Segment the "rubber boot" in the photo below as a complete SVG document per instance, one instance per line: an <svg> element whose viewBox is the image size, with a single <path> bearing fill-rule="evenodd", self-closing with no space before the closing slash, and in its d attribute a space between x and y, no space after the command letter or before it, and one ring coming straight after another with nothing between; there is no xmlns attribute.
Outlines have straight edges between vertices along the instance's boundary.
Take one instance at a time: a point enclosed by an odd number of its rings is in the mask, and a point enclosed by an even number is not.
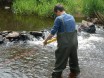
<svg viewBox="0 0 104 78"><path fill-rule="evenodd" d="M69 78L78 78L79 74L80 73L72 73L72 71L69 75Z"/></svg>
<svg viewBox="0 0 104 78"><path fill-rule="evenodd" d="M61 77L62 73L62 72L53 72L52 74L52 78L63 78Z"/></svg>

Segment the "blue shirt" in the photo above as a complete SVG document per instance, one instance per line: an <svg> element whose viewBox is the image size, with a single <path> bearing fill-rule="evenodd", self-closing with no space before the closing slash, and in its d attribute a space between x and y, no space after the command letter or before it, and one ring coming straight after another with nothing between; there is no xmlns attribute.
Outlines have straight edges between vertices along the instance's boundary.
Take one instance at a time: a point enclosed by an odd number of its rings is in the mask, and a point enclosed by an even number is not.
<svg viewBox="0 0 104 78"><path fill-rule="evenodd" d="M75 20L73 16L69 14L63 13L65 14L60 15L62 16L57 16L54 22L54 25L52 29L51 30L51 34L54 35L57 33L67 32L71 32L75 30L76 29L75 25L76 26ZM64 26L63 24L64 21ZM63 20L63 21L62 22L62 20Z"/></svg>

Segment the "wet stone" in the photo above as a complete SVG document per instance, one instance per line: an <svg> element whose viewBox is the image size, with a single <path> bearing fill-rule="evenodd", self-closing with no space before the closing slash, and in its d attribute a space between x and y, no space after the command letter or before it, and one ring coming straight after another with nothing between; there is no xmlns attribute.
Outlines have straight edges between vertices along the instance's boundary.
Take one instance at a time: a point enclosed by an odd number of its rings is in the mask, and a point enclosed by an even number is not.
<svg viewBox="0 0 104 78"><path fill-rule="evenodd" d="M7 37L5 36L7 35L11 32L9 31L2 31L1 33L3 37Z"/></svg>
<svg viewBox="0 0 104 78"><path fill-rule="evenodd" d="M41 32L36 31L32 31L29 33L35 37L42 37L43 35L43 33Z"/></svg>
<svg viewBox="0 0 104 78"><path fill-rule="evenodd" d="M4 43L11 42L17 42L22 41L23 43L27 43L27 41L32 40L30 41L38 40L36 41L40 40L43 41L43 32L39 31L28 31L30 32L24 31L20 32L16 31L3 31L1 32L0 33L0 37L1 35L4 39ZM1 41L1 36L0 39Z"/></svg>
<svg viewBox="0 0 104 78"><path fill-rule="evenodd" d="M1 36L0 34L0 43L1 45L4 41L2 34Z"/></svg>

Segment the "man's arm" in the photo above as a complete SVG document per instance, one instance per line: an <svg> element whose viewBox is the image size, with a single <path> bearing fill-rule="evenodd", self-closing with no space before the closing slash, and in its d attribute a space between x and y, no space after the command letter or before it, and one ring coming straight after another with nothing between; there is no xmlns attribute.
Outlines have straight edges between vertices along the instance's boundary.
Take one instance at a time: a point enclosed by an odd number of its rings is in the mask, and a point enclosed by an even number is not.
<svg viewBox="0 0 104 78"><path fill-rule="evenodd" d="M43 45L46 45L48 40L50 40L55 34L55 32L56 34L58 30L60 25L60 19L58 18L56 18L54 24L53 28L51 29L51 33L50 34L43 43L45 44Z"/></svg>
<svg viewBox="0 0 104 78"><path fill-rule="evenodd" d="M49 40L55 35L50 34L46 39L44 42L44 45L46 45L48 40Z"/></svg>

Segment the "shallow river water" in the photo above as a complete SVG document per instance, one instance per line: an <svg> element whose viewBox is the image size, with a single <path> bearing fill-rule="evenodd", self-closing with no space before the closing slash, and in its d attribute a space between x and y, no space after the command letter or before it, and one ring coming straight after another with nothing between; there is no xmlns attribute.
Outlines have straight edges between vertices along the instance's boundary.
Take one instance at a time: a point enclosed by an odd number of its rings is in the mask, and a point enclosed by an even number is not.
<svg viewBox="0 0 104 78"><path fill-rule="evenodd" d="M51 78L52 69L54 68L54 64L55 60L54 52L57 47L57 43L55 42L48 45L44 47L42 43L44 41L42 40L36 40L34 37L34 41L27 41L27 43L20 42L18 43L9 43L9 42L0 46L0 78ZM79 46L78 53L80 67L81 71L80 78L104 78L104 30L100 28L97 28L97 30L96 34L80 33L79 34L78 38L79 42ZM67 67L63 73L64 78L67 78L69 72L69 68L67 65Z"/></svg>

